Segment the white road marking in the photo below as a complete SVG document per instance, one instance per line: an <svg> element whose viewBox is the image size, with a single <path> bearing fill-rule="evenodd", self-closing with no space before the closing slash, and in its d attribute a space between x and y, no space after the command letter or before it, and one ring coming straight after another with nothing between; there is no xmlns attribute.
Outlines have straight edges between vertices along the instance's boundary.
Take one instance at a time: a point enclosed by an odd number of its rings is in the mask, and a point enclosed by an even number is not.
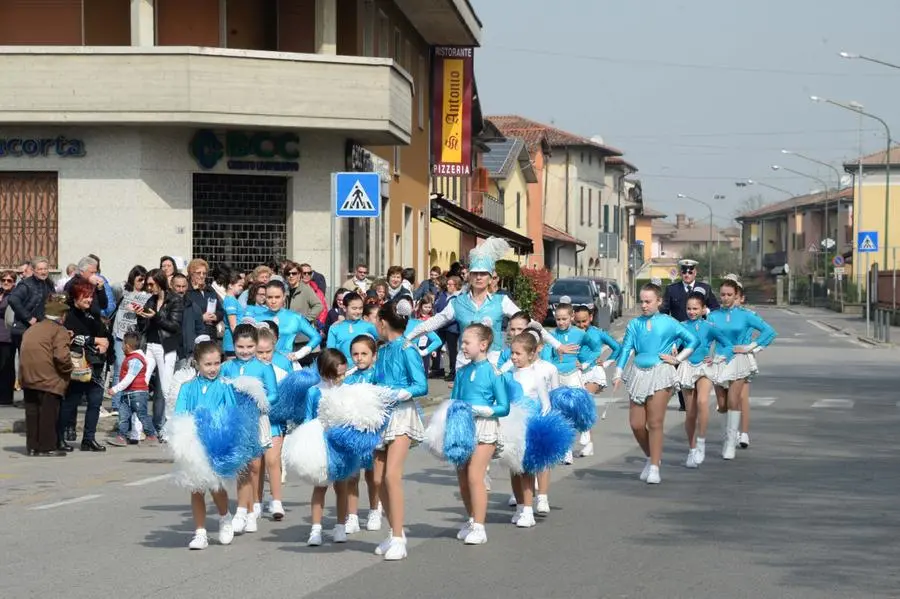
<svg viewBox="0 0 900 599"><path fill-rule="evenodd" d="M97 494L92 494L79 497L54 503L37 506L28 509L32 510L45 510L85 502L101 497L103 495Z"/></svg>
<svg viewBox="0 0 900 599"><path fill-rule="evenodd" d="M834 332L834 330L830 328L823 324L813 320L807 320L807 323L823 331L830 333Z"/></svg>
<svg viewBox="0 0 900 599"><path fill-rule="evenodd" d="M853 408L855 402L853 400L845 399L820 399L810 406L813 408L822 408L845 409Z"/></svg>
<svg viewBox="0 0 900 599"><path fill-rule="evenodd" d="M756 397L750 396L750 405L756 407L766 407L770 406L774 404L777 398L773 397Z"/></svg>
<svg viewBox="0 0 900 599"><path fill-rule="evenodd" d="M166 480L174 476L170 473L168 474L160 475L139 480L127 483L123 486L130 487L135 487L142 486L156 482Z"/></svg>

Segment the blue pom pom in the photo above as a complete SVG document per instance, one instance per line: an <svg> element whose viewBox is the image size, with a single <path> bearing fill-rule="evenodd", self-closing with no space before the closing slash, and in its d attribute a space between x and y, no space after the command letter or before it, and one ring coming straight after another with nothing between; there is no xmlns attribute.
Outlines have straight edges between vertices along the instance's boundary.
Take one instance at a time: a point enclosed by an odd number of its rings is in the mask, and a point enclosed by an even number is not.
<svg viewBox="0 0 900 599"><path fill-rule="evenodd" d="M325 437L328 459L328 479L334 482L338 482L346 480L350 478L358 472L360 468L360 460L357 458L339 451L329 439L327 432Z"/></svg>
<svg viewBox="0 0 900 599"><path fill-rule="evenodd" d="M240 402L233 406L223 406L213 411L203 408L196 410L194 414L198 436L206 451L213 471L222 478L234 478L253 459L259 455L259 413L254 403Z"/></svg>
<svg viewBox="0 0 900 599"><path fill-rule="evenodd" d="M514 377L512 372L507 372L502 375L508 398L510 403L519 403L525 398L523 389L521 385Z"/></svg>
<svg viewBox="0 0 900 599"><path fill-rule="evenodd" d="M372 453L362 459L360 463L360 469L370 470L368 471L374 470L374 453Z"/></svg>
<svg viewBox="0 0 900 599"><path fill-rule="evenodd" d="M326 431L326 437L329 443L338 451L345 455L361 460L367 456L371 456L379 442L380 438L380 434L376 432L364 432L352 427L334 427Z"/></svg>
<svg viewBox="0 0 900 599"><path fill-rule="evenodd" d="M590 394L582 388L560 387L550 392L551 405L561 412L563 416L570 420L576 431L583 432L590 430L594 425L597 418L596 407Z"/></svg>
<svg viewBox="0 0 900 599"><path fill-rule="evenodd" d="M534 474L547 469L560 463L574 441L575 431L570 421L556 410L551 410L547 415L536 415L530 418L526 427L526 446L523 461L523 472Z"/></svg>
<svg viewBox="0 0 900 599"><path fill-rule="evenodd" d="M476 433L474 419L471 406L467 402L460 400L454 400L449 407L447 414L444 437L444 457L452 464L459 468L465 465L474 453Z"/></svg>
<svg viewBox="0 0 900 599"><path fill-rule="evenodd" d="M298 423L302 421L305 415L307 397L309 390L320 382L320 375L315 367L310 367L289 373L281 382L278 389L278 400L269 408L269 417L272 422L279 423L286 423L290 421Z"/></svg>

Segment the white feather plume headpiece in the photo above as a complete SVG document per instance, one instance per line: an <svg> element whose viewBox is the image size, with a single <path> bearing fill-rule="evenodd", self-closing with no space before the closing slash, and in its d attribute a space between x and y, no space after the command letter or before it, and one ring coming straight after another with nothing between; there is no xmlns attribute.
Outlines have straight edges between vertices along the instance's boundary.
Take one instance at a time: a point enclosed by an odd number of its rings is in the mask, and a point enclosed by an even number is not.
<svg viewBox="0 0 900 599"><path fill-rule="evenodd" d="M490 237L480 245L470 251L469 256L469 272L493 272L496 261L502 258L511 251L511 247L505 239L496 237Z"/></svg>

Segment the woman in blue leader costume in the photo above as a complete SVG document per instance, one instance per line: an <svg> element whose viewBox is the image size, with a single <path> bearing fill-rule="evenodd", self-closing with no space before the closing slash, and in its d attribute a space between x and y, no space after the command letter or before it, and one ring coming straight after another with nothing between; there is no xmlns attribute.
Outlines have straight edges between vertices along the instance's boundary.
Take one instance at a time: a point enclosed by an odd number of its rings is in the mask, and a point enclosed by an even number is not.
<svg viewBox="0 0 900 599"><path fill-rule="evenodd" d="M393 409L374 458L374 481L376 488L380 489L391 526L389 537L376 550L376 554L383 555L386 560L396 560L405 558L407 554L406 539L403 532L404 516L404 495L402 479L403 466L410 448L424 440L424 425L415 398L427 396L428 386L424 365L419 352L408 344L403 336L412 307L408 301L403 300L381 306L378 315L378 328L381 339L386 342L378 351L374 367L376 384L396 390L397 405Z"/></svg>
<svg viewBox="0 0 900 599"><path fill-rule="evenodd" d="M377 341L378 331L374 325L362 319L364 306L364 299L354 291L344 296L344 305L346 312L345 320L332 324L328 330L326 347L340 350L345 356L348 362L352 364L351 345L352 341L359 335L368 335Z"/></svg>
<svg viewBox="0 0 900 599"><path fill-rule="evenodd" d="M618 390L624 376L630 404L629 420L634 436L647 458L639 479L653 485L661 482L659 470L663 445L663 427L668 401L677 385L676 366L688 358L699 345L699 338L670 316L659 313L662 291L659 284L653 282L643 286L640 293L641 316L632 320L627 327L618 359L613 390ZM633 351L635 355L629 371L625 374L625 368ZM679 346L685 347L678 355L673 355L673 348Z"/></svg>
<svg viewBox="0 0 900 599"><path fill-rule="evenodd" d="M270 320L276 323L279 328L279 337L276 347L278 351L286 354L291 361L299 361L307 356L320 345L322 338L318 331L302 316L290 310L285 308L285 292L283 283L276 280L266 285L266 309L247 310L245 314L259 322ZM293 351L295 337L301 333L310 339L306 345L296 352Z"/></svg>
<svg viewBox="0 0 900 599"><path fill-rule="evenodd" d="M473 323L484 324L492 329L494 339L488 351L488 360L496 366L503 346L502 323L504 316L510 317L521 311L507 295L489 293L489 288L496 261L506 255L511 249L508 243L503 239L491 237L470 252L469 281L468 293L460 294L439 313L408 332L405 337L411 342L426 333L435 331L454 320L462 329ZM559 341L544 330L538 322L532 321L530 326L540 331L544 342L553 348L565 353L577 353L578 348L574 346L562 346ZM457 358L457 368L465 365L468 361L460 351Z"/></svg>
<svg viewBox="0 0 900 599"><path fill-rule="evenodd" d="M726 439L723 445L722 458L728 460L734 459L739 433L743 389L754 370L754 363L749 356L758 352L769 345L776 338L776 332L771 326L755 313L741 307L737 301L740 284L733 280L724 280L720 288L720 308L710 313L707 317L711 324L719 328L734 347L730 352L719 354L726 360L717 368L716 379L717 394L727 391ZM755 330L759 335L756 340L747 344Z"/></svg>

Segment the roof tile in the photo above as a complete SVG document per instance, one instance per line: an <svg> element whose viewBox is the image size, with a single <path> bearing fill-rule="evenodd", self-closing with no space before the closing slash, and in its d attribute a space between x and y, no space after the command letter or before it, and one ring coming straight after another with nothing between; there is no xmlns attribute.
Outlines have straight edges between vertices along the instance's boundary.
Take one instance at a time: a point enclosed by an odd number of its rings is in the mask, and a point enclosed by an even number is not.
<svg viewBox="0 0 900 599"><path fill-rule="evenodd" d="M523 138L528 146L531 153L540 143L541 139L545 139L551 147L568 146L584 146L593 147L611 157L616 156L622 156L623 152L613 147L595 142L588 138L570 133L554 127L516 115L503 115L486 117L507 136L515 136Z"/></svg>

